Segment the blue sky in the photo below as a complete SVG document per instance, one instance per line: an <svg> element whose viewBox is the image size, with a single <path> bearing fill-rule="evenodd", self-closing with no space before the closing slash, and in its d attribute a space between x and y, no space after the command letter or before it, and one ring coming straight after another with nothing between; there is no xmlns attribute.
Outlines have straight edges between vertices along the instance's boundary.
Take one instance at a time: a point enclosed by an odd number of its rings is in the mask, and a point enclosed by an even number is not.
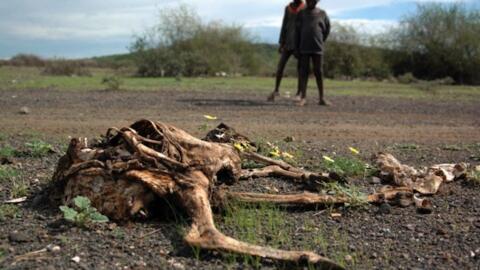
<svg viewBox="0 0 480 270"><path fill-rule="evenodd" d="M2 0L0 4L0 58L8 58L18 53L33 53L46 57L59 57L76 58L127 52L134 35L155 24L158 11L165 7L173 7L182 2L174 0L53 0ZM247 0L230 0L226 1L210 0L191 0L184 2L193 6L205 20L216 20L243 25L257 35L259 40L273 43L277 41L279 28L283 14L284 6L290 1L280 0L259 1ZM320 6L328 12L334 22L351 25L362 31L373 33L381 32L395 25L404 14L414 11L417 1L406 0L322 0ZM458 1L480 6L479 0ZM436 2L451 2L456 0L432 0Z"/></svg>

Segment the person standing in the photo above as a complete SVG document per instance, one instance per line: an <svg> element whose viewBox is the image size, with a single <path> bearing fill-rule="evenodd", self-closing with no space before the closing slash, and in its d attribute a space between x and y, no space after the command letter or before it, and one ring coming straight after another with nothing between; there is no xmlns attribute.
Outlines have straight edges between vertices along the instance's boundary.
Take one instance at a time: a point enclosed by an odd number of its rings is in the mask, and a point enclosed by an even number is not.
<svg viewBox="0 0 480 270"><path fill-rule="evenodd" d="M268 96L268 101L274 101L276 96L279 96L279 90L280 86L283 76L285 67L287 63L290 58L294 53L295 48L296 28L296 24L297 16L301 10L303 10L305 6L304 2L301 0L293 0L290 4L286 6L281 29L279 43L279 53L281 54L276 73L276 82L274 91ZM298 88L297 92L296 97L300 97L300 92ZM297 63L297 74L299 66Z"/></svg>
<svg viewBox="0 0 480 270"><path fill-rule="evenodd" d="M329 17L325 11L316 7L319 1L320 0L306 0L307 7L300 12L297 17L296 30L296 37L295 52L299 58L299 74L298 85L301 97L296 105L303 106L306 104L306 94L311 60L313 64L313 69L319 93L319 105L327 106L331 104L324 99L323 65L324 45L330 33L331 27Z"/></svg>

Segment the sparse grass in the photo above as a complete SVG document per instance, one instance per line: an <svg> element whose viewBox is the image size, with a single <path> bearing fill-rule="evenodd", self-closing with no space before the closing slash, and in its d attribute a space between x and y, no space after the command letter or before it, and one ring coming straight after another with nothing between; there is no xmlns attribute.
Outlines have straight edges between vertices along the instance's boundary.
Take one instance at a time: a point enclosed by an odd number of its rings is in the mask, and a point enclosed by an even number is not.
<svg viewBox="0 0 480 270"><path fill-rule="evenodd" d="M6 140L8 136L6 134L2 133L0 133L0 141L2 141Z"/></svg>
<svg viewBox="0 0 480 270"><path fill-rule="evenodd" d="M28 150L28 154L32 157L39 158L43 157L47 155L53 151L53 146L41 140L37 139L36 139L25 144Z"/></svg>
<svg viewBox="0 0 480 270"><path fill-rule="evenodd" d="M347 269L355 269L355 266L359 259L359 254L350 250L348 238L347 234L340 231L336 228L327 228L322 224L315 224L311 221L307 220L304 226L305 235L305 239L303 248L311 250L320 250L321 253L330 256L328 257ZM348 256L350 256L352 260L347 260ZM316 269L310 266L309 269Z"/></svg>
<svg viewBox="0 0 480 270"><path fill-rule="evenodd" d="M273 78L243 77L223 78L219 77L211 78L183 78L179 80L172 78L148 78L120 77L123 82L122 89L129 90L140 90L157 91L161 90L216 91L220 90L228 92L258 92L266 94L272 90ZM115 74L113 70L101 69L91 69L92 77L46 76L41 76L39 68L2 66L0 70L0 89L47 89L72 90L82 90L87 91L104 89L102 79L106 76ZM432 98L432 94L427 91L420 91L415 85L399 84L383 82L357 81L344 81L326 80L326 87L329 95L340 96L372 96L395 97L426 99ZM478 100L480 96L479 87L465 86L437 86L435 99L465 100L464 101ZM295 89L297 82L295 78L285 78L282 84L282 89ZM310 87L313 92L316 85L310 83Z"/></svg>
<svg viewBox="0 0 480 270"><path fill-rule="evenodd" d="M0 221L4 221L7 218L15 218L19 217L20 208L18 206L11 204L4 204L0 205Z"/></svg>
<svg viewBox="0 0 480 270"><path fill-rule="evenodd" d="M25 180L21 178L21 173L17 170L8 166L0 165L0 182L4 183L9 182L10 184L9 189L11 198L17 198L26 196L28 193L29 187Z"/></svg>
<svg viewBox="0 0 480 270"><path fill-rule="evenodd" d="M6 158L10 158L16 156L17 154L17 150L9 145L4 145L6 146L0 147L0 157Z"/></svg>
<svg viewBox="0 0 480 270"><path fill-rule="evenodd" d="M29 187L27 183L22 179L14 179L12 182L12 186L10 190L10 197L13 198L18 198L23 197L28 195L29 191Z"/></svg>
<svg viewBox="0 0 480 270"><path fill-rule="evenodd" d="M405 151L412 150L418 150L420 147L418 145L411 143L407 143L403 144L395 144L394 147L395 149L402 150L407 150Z"/></svg>
<svg viewBox="0 0 480 270"><path fill-rule="evenodd" d="M286 213L277 206L269 203L253 204L244 203L236 201L230 201L225 210L225 214L223 218L223 222L233 233L233 237L249 243L270 246L276 248L280 248L289 242L288 232L290 227L287 221ZM227 263L231 264L239 258L241 259L245 267L258 269L262 266L260 258L254 257L247 255L241 255L225 253L224 257Z"/></svg>
<svg viewBox="0 0 480 270"><path fill-rule="evenodd" d="M476 186L480 186L480 171L476 170L472 170L469 174L468 172L467 178L469 182Z"/></svg>
<svg viewBox="0 0 480 270"><path fill-rule="evenodd" d="M464 150L464 147L463 147L459 145L446 145L442 147L442 150L451 151L460 151Z"/></svg>
<svg viewBox="0 0 480 270"><path fill-rule="evenodd" d="M20 174L17 170L5 165L0 165L0 182L8 181L13 180L13 179L18 177Z"/></svg>
<svg viewBox="0 0 480 270"><path fill-rule="evenodd" d="M347 207L364 207L368 205L367 196L359 190L357 186L351 185L343 185L336 182L331 182L329 183L323 183L323 189L329 193L333 193L335 195L343 196L349 198L349 203L344 204Z"/></svg>
<svg viewBox="0 0 480 270"><path fill-rule="evenodd" d="M328 161L324 159L322 168L323 167L326 171L333 172L345 177L361 177L359 176L365 177L371 174L371 170L369 166L363 161L358 158L354 157L343 157L339 156L334 158L334 162Z"/></svg>

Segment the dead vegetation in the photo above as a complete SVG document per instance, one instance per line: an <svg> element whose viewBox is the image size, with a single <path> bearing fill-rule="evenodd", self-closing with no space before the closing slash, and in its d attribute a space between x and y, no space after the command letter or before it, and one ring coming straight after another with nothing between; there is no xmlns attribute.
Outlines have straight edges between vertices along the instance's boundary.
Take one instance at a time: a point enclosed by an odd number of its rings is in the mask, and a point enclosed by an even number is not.
<svg viewBox="0 0 480 270"><path fill-rule="evenodd" d="M225 235L216 228L213 218L212 207L222 207L228 199L250 203L293 204L297 205L314 204L334 204L357 203L360 197L350 192L337 192L333 195L314 192L327 183L344 181L337 173L315 173L291 165L283 161L259 154L254 143L228 126L222 124L207 134L205 139L201 140L176 127L160 122L142 120L122 129L110 128L102 141L90 146L86 139L73 139L65 155L60 160L53 179L58 189L56 193L63 204L69 205L76 196L87 196L95 208L114 220L126 220L149 216L160 202L160 198L171 202L184 210L191 220L191 225L184 238L187 244L201 249L243 254L256 257L300 264L323 266L329 269L344 269L338 263L309 251L287 251L245 243ZM428 200L415 195L434 195L441 184L465 176L467 165L463 164L434 166L421 172L400 163L392 155L380 154L373 159L380 170L379 175L387 186L363 199L369 203L387 203L404 206L415 204L419 210L432 210ZM266 176L286 178L304 186L311 191L297 194L269 194L230 192L226 187L240 181ZM254 169L243 169L241 163L246 160L262 165Z"/></svg>

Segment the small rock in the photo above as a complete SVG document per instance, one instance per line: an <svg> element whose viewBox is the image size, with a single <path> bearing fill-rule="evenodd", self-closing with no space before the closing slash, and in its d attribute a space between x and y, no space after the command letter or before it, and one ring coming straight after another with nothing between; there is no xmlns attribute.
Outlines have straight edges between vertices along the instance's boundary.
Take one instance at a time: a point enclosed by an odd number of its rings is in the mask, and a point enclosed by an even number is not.
<svg viewBox="0 0 480 270"><path fill-rule="evenodd" d="M380 214L384 214L384 215L392 213L391 212L391 207L388 203L384 203L382 204L381 204L379 208L377 213Z"/></svg>
<svg viewBox="0 0 480 270"><path fill-rule="evenodd" d="M47 251L54 253L56 253L60 251L61 251L61 247L57 245L53 245L51 244L46 247L47 249Z"/></svg>
<svg viewBox="0 0 480 270"><path fill-rule="evenodd" d="M370 257L372 259L374 259L378 257L377 253L375 252L373 252Z"/></svg>
<svg viewBox="0 0 480 270"><path fill-rule="evenodd" d="M286 136L288 137L284 138L284 141L288 143L290 142L294 142L295 140L296 139L292 136Z"/></svg>
<svg viewBox="0 0 480 270"><path fill-rule="evenodd" d="M409 260L410 258L409 254L407 253L403 253L402 256L404 259Z"/></svg>
<svg viewBox="0 0 480 270"><path fill-rule="evenodd" d="M404 226L409 230L412 231L416 230L415 229L415 225L413 224L408 224Z"/></svg>
<svg viewBox="0 0 480 270"><path fill-rule="evenodd" d="M24 114L25 115L30 114L30 109L28 107L24 106L25 107L21 107L19 112L20 114Z"/></svg>
<svg viewBox="0 0 480 270"><path fill-rule="evenodd" d="M76 256L72 258L71 261L75 262L76 263L80 263L80 257L78 256Z"/></svg>
<svg viewBox="0 0 480 270"><path fill-rule="evenodd" d="M353 261L353 257L350 255L346 255L345 258L345 262L350 263L354 262Z"/></svg>
<svg viewBox="0 0 480 270"><path fill-rule="evenodd" d="M28 242L32 241L31 237L28 234L16 231L13 232L9 234L9 238L10 242L15 242L19 243Z"/></svg>
<svg viewBox="0 0 480 270"><path fill-rule="evenodd" d="M370 182L372 183L370 184L381 184L381 179L377 177L372 177Z"/></svg>
<svg viewBox="0 0 480 270"><path fill-rule="evenodd" d="M447 231L443 228L438 228L437 231L437 235L446 235L447 233Z"/></svg>

